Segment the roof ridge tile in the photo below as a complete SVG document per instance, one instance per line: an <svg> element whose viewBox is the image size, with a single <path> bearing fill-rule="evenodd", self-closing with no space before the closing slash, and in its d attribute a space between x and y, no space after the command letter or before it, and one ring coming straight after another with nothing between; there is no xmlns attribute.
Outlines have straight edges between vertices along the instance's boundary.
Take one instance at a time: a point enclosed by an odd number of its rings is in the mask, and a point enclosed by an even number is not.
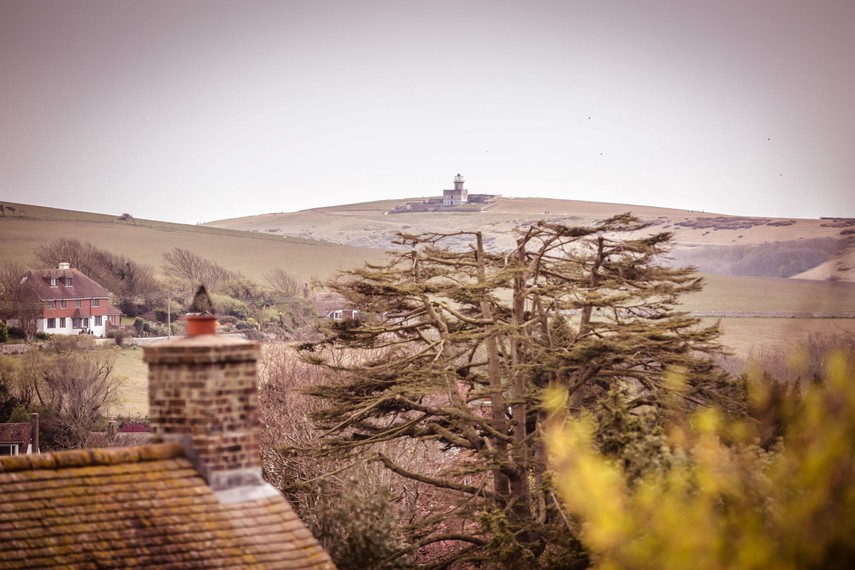
<svg viewBox="0 0 855 570"><path fill-rule="evenodd" d="M79 449L38 454L9 456L0 458L0 473L9 473L19 471L39 471L96 466L110 466L162 460L170 460L181 457L185 457L185 452L179 443L157 443L140 446L111 448Z"/></svg>

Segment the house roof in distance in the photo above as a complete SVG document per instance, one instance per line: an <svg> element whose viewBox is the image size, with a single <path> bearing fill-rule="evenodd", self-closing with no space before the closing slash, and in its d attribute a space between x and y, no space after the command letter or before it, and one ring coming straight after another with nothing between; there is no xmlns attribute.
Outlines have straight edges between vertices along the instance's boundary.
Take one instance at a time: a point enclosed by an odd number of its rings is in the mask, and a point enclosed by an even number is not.
<svg viewBox="0 0 855 570"><path fill-rule="evenodd" d="M37 284L39 297L45 300L95 298L109 298L109 292L99 284L78 270L71 268L67 269L49 269L31 270L27 272L25 279L31 279ZM52 278L57 278L56 286L51 286L50 282ZM65 281L67 277L71 277L71 285L67 286Z"/></svg>
<svg viewBox="0 0 855 570"><path fill-rule="evenodd" d="M0 443L13 444L18 444L25 450L27 446L31 443L31 424L27 422L25 423L0 423Z"/></svg>
<svg viewBox="0 0 855 570"><path fill-rule="evenodd" d="M223 491L215 493L191 464L179 444L155 444L136 447L80 450L0 458L0 537L0 568L180 568L185 569L232 568L334 569L328 557L281 495L260 494L254 497Z"/></svg>

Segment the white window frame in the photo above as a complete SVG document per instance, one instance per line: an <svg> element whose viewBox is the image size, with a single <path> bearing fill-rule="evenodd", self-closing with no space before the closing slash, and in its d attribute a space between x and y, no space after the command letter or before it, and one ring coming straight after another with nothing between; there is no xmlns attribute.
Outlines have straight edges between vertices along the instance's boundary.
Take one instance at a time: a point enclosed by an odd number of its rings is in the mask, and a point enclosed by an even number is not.
<svg viewBox="0 0 855 570"><path fill-rule="evenodd" d="M14 443L0 443L0 447L8 447L10 452L8 456L16 455L20 455L20 444ZM7 456L4 454L0 454L0 456Z"/></svg>

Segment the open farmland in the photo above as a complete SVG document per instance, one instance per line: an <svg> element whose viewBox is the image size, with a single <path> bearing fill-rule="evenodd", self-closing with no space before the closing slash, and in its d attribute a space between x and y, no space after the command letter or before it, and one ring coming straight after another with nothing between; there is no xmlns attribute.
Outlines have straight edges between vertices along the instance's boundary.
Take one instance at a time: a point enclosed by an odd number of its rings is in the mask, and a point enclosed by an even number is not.
<svg viewBox="0 0 855 570"><path fill-rule="evenodd" d="M514 228L544 219L569 224L584 224L629 209L653 223L652 231L675 231L678 250L718 252L732 242L744 246L787 243L816 239L848 239L846 222L817 220L776 220L729 217L711 214L635 206L556 200L524 199L498 199L480 213L384 214L404 201L388 201L349 205L287 214L269 214L202 225L186 225L146 220L126 223L113 216L22 205L18 205L19 216L0 218L0 259L33 263L36 247L60 237L77 238L159 269L162 254L179 245L257 281L270 268L281 267L302 280L329 278L339 269L369 261L378 263L387 258L380 248L387 246L396 232L482 230L494 249L511 247ZM745 313L783 314L817 313L823 316L855 312L855 270L851 271L853 250L848 248L844 253L792 278L706 274L704 291L684 297L682 309L700 314L715 314L704 322L722 322L724 344L742 357L766 345L782 347L808 333L855 333L855 318L744 318ZM141 360L141 348L124 347L117 362L116 373L127 377L119 406L112 412L134 416L146 414L145 367ZM819 275L822 280L804 278Z"/></svg>
<svg viewBox="0 0 855 570"><path fill-rule="evenodd" d="M260 281L264 273L273 268L282 268L305 282L315 278L327 278L342 268L354 265L364 260L379 260L385 257L380 251L300 238L287 238L283 236L137 219L136 224L120 221L117 217L17 204L18 211L24 211L24 215L0 217L0 261L9 260L33 264L35 248L58 238L76 238L117 254L123 254L137 262L148 264L158 270L162 260L162 254L177 246L188 249L203 257L215 260L222 266L242 273L253 280Z"/></svg>
<svg viewBox="0 0 855 570"><path fill-rule="evenodd" d="M706 285L702 291L684 297L682 303L683 309L689 311L755 312L793 312L843 313L855 311L855 283L834 281L817 281L794 279L704 274Z"/></svg>
<svg viewBox="0 0 855 570"><path fill-rule="evenodd" d="M119 392L119 400L110 412L113 416L132 417L146 417L148 413L148 395L147 366L142 360L143 348L135 346L124 346L119 349L114 368L114 374L118 377L125 377L124 381Z"/></svg>
<svg viewBox="0 0 855 570"><path fill-rule="evenodd" d="M471 231L478 229L484 233L487 249L506 250L514 245L513 229L536 223L541 220L570 225L585 225L613 215L629 211L650 223L652 232L673 232L675 237L674 263L697 265L706 271L718 273L829 279L855 282L852 257L855 253L855 219L788 219L730 216L712 213L626 204L615 204L570 200L497 197L478 212L457 212L445 210L434 212L387 213L413 199L389 200L314 209L288 213L275 213L209 222L207 226L289 236L381 249L389 247L397 232L413 233Z"/></svg>
<svg viewBox="0 0 855 570"><path fill-rule="evenodd" d="M771 318L735 318L713 319L705 318L701 321L707 324L720 321L722 333L721 341L734 355L744 358L754 354L759 354L768 348L785 350L795 345L799 339L812 335L855 335L855 319L823 319Z"/></svg>

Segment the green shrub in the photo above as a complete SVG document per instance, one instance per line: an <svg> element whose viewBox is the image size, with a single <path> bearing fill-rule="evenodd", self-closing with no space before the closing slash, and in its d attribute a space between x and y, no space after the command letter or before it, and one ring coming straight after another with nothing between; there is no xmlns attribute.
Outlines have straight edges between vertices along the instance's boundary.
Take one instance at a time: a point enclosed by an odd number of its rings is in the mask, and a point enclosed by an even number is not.
<svg viewBox="0 0 855 570"><path fill-rule="evenodd" d="M730 568L851 568L855 563L855 391L851 390L855 374L855 354L840 349L826 358L826 371L807 385L792 384L792 389L776 392L773 381L759 370L749 377L749 400L756 409L776 408L784 428L778 444L767 450L760 446L755 422L729 419L715 408L700 409L687 420L672 423L658 453L670 457L668 468L649 471L631 485L621 464L596 449L594 421L590 418L572 419L564 415L566 397L559 389L548 391L545 401L554 415L548 440L559 490L569 512L576 521L596 567L644 569L673 568L723 569ZM804 351L794 369L805 370L810 351Z"/></svg>
<svg viewBox="0 0 855 570"><path fill-rule="evenodd" d="M250 307L244 302L226 295L218 294L212 294L211 298L218 315L230 315L242 319L247 319L251 313Z"/></svg>
<svg viewBox="0 0 855 570"><path fill-rule="evenodd" d="M8 419L8 423L22 423L29 422L31 418L31 414L29 410L22 404L18 404L12 411Z"/></svg>
<svg viewBox="0 0 855 570"><path fill-rule="evenodd" d="M404 544L397 530L398 525L390 497L385 494L364 495L358 492L345 491L341 494L322 492L314 509L307 517L307 523L314 534L330 555L339 570L402 570L411 567L405 558L394 557ZM353 481L351 486L356 486L359 482Z"/></svg>
<svg viewBox="0 0 855 570"><path fill-rule="evenodd" d="M125 339L127 336L125 332L121 330L114 330L107 334L112 333L112 337L115 341L116 345L121 346L124 344Z"/></svg>

